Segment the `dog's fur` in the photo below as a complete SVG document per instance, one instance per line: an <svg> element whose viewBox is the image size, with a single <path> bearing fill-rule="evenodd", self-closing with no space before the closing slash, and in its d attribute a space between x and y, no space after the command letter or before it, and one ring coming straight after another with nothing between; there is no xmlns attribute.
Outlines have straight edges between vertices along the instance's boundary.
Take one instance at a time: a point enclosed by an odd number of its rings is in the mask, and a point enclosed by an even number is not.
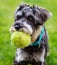
<svg viewBox="0 0 57 65"><path fill-rule="evenodd" d="M14 65L27 65L27 63L31 63L33 65L46 65L45 61L46 55L47 57L48 47L48 39L46 30L44 26L44 23L49 19L51 15L50 16L50 11L49 13L46 9L38 7L39 6L32 6L24 4L20 5L20 7L16 10L15 17L15 21L10 29L11 32L14 32L15 30L20 31L22 31L31 35L31 42L36 42L34 41L38 40L40 34L42 29L42 25L44 28L44 33L41 41L39 45L35 46L30 46L23 48L17 48L16 54L14 62Z"/></svg>

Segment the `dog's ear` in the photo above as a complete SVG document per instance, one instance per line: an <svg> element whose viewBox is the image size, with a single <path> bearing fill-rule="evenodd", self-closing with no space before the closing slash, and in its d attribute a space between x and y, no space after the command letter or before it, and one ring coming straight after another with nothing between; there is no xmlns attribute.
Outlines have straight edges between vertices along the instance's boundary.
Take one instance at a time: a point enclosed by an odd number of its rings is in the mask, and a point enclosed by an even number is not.
<svg viewBox="0 0 57 65"><path fill-rule="evenodd" d="M37 7L39 6L34 6L33 8L33 12L36 16L36 23L40 24L41 25L49 19L52 15L52 13L43 8Z"/></svg>
<svg viewBox="0 0 57 65"><path fill-rule="evenodd" d="M19 4L21 5L17 8L17 10L21 10L26 6L30 6L24 3L23 4Z"/></svg>
<svg viewBox="0 0 57 65"><path fill-rule="evenodd" d="M42 22L46 22L52 15L52 13L43 8L40 8L40 15Z"/></svg>
<svg viewBox="0 0 57 65"><path fill-rule="evenodd" d="M19 10L23 9L26 5L27 4L20 4L20 5L17 10Z"/></svg>

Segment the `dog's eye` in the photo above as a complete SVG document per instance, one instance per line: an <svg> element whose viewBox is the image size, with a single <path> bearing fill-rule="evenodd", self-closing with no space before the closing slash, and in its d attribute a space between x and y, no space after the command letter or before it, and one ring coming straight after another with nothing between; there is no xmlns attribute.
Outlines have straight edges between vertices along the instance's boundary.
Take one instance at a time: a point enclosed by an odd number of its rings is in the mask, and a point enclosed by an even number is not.
<svg viewBox="0 0 57 65"><path fill-rule="evenodd" d="M33 17L32 16L28 16L27 19L31 21L33 21Z"/></svg>
<svg viewBox="0 0 57 65"><path fill-rule="evenodd" d="M22 16L17 15L16 19L19 20Z"/></svg>
<svg viewBox="0 0 57 65"><path fill-rule="evenodd" d="M29 17L29 20L32 20L32 17Z"/></svg>

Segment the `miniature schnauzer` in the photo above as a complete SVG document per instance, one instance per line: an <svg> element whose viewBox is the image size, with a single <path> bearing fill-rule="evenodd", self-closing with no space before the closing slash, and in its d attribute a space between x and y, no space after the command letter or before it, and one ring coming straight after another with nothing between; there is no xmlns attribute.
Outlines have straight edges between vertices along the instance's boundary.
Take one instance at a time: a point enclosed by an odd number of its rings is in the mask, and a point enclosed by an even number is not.
<svg viewBox="0 0 57 65"><path fill-rule="evenodd" d="M29 63L33 65L46 65L46 64L45 60L48 52L48 47L49 49L48 44L48 39L47 32L45 28L44 23L51 17L51 13L46 10L46 9L36 6L31 6L26 4L22 4L22 6L21 4L17 10L16 9L15 16L15 21L12 25L10 29L11 33L12 32L16 31L14 30L18 31L22 31L26 33L30 34L31 38L31 45L28 46L24 48L17 48L16 55L14 60L13 65L27 65Z"/></svg>

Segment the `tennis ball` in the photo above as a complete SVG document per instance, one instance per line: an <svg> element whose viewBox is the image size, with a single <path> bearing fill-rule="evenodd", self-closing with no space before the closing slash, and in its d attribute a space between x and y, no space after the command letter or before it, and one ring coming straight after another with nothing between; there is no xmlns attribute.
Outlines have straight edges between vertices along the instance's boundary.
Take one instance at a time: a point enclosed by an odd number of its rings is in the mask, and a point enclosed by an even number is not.
<svg viewBox="0 0 57 65"><path fill-rule="evenodd" d="M12 33L11 38L11 43L15 45L15 46L19 48L23 48L29 45L30 45L31 41L31 39L30 35L25 33L26 32L20 32L16 31Z"/></svg>

